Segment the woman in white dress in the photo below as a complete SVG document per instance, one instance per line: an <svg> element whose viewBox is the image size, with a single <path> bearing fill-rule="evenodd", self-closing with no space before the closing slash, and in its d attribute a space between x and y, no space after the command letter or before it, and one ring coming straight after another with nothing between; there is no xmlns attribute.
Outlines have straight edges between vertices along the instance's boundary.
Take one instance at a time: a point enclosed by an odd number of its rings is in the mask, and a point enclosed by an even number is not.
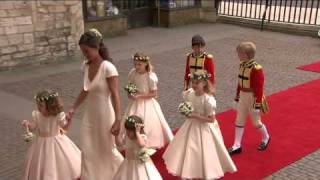
<svg viewBox="0 0 320 180"><path fill-rule="evenodd" d="M68 118L71 119L74 113L86 98L86 105L81 128L81 145L82 157L81 180L104 180L113 177L123 160L122 155L117 151L114 136L119 135L120 123L120 104L118 88L118 73L115 67L110 61L111 59L108 55L107 50L103 43L102 35L95 29L90 29L81 36L79 43L82 52L88 61L84 63L83 67L84 73L84 83L83 88L76 101L68 114Z"/></svg>
<svg viewBox="0 0 320 180"><path fill-rule="evenodd" d="M169 172L174 175L189 179L216 179L224 176L224 172L235 172L236 168L225 147L218 123L215 117L216 102L215 98L211 95L211 91L209 79L210 76L204 71L199 70L190 76L192 83L192 88L191 88L183 93L183 97L185 101L191 103L194 110L191 114L186 117L187 118L167 148L163 156L166 166Z"/></svg>
<svg viewBox="0 0 320 180"><path fill-rule="evenodd" d="M137 115L141 117L144 121L144 129L146 134L148 138L147 143L147 147L156 148L161 148L173 139L173 135L171 130L164 116L159 104L155 98L157 95L157 86L158 80L157 75L153 72L149 57L144 55L141 53L136 53L133 58L134 62L134 68L129 72L128 79L128 84L132 84L136 85L138 93L132 94L128 94L129 99L131 100L128 105L125 112L125 117L132 115ZM123 125L121 127L122 129L120 134L123 135L124 132Z"/></svg>

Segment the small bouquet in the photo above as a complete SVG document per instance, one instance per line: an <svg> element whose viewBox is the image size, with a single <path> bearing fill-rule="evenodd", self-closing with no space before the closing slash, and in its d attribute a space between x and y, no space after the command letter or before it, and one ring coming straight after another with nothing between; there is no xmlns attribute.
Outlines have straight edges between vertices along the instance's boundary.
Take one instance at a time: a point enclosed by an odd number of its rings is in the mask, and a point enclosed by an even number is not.
<svg viewBox="0 0 320 180"><path fill-rule="evenodd" d="M26 132L22 135L25 142L32 142L32 141L35 136L29 129L30 128L26 128Z"/></svg>
<svg viewBox="0 0 320 180"><path fill-rule="evenodd" d="M129 85L126 85L124 89L126 90L129 95L133 95L138 92L137 86L135 84L131 83L127 84Z"/></svg>
<svg viewBox="0 0 320 180"><path fill-rule="evenodd" d="M191 103L189 102L183 102L185 103L181 103L179 106L179 112L184 115L187 116L188 116L193 112L193 108Z"/></svg>
<svg viewBox="0 0 320 180"><path fill-rule="evenodd" d="M139 159L142 163L146 162L150 160L150 156L154 154L156 151L156 150L149 148L142 148L138 151L137 155Z"/></svg>

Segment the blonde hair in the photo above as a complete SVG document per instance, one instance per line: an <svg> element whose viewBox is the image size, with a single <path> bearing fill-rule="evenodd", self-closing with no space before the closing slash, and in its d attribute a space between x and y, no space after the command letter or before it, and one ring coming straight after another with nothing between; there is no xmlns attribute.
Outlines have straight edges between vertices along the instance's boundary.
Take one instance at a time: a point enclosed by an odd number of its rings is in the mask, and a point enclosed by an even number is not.
<svg viewBox="0 0 320 180"><path fill-rule="evenodd" d="M246 54L249 59L253 59L255 57L256 49L256 45L252 42L242 42L236 47L238 48L236 48L238 52L242 52Z"/></svg>
<svg viewBox="0 0 320 180"><path fill-rule="evenodd" d="M204 91L208 94L211 95L215 95L215 89L213 85L209 80L205 80L206 84L204 87Z"/></svg>
<svg viewBox="0 0 320 180"><path fill-rule="evenodd" d="M206 93L210 95L214 95L215 93L215 89L213 85L210 81L211 74L207 74L209 73L205 70L199 70L189 75L191 79L192 80L201 81L205 82L204 91Z"/></svg>
<svg viewBox="0 0 320 180"><path fill-rule="evenodd" d="M37 104L39 105L42 103L44 103L46 111L47 111L48 115L55 116L62 112L63 110L63 106L62 101L57 92L50 90L44 90L37 93L34 98L35 98Z"/></svg>

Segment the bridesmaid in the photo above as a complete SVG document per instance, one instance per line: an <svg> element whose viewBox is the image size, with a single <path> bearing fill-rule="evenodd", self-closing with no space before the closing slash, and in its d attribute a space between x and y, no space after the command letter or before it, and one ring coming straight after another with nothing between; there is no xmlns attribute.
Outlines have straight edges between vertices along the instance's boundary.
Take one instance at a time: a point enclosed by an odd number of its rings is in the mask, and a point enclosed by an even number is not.
<svg viewBox="0 0 320 180"><path fill-rule="evenodd" d="M79 43L82 53L88 60L83 64L84 76L84 81L83 88L73 106L69 111L67 116L70 120L75 112L86 98L86 103L84 115L81 127L81 145L82 155L81 180L104 180L108 177L112 178L116 172L123 160L122 156L116 148L114 135L115 136L119 134L120 124L120 102L118 90L118 73L109 56L107 48L105 47L101 33L95 29L90 29L81 36Z"/></svg>

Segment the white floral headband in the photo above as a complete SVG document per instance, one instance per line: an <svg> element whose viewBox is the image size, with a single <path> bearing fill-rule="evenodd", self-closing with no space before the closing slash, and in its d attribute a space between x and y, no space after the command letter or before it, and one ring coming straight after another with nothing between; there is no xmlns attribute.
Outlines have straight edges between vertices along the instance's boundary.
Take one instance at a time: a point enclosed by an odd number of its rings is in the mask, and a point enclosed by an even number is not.
<svg viewBox="0 0 320 180"><path fill-rule="evenodd" d="M148 56L143 56L135 55L132 57L134 61L148 62L150 59L150 57Z"/></svg>
<svg viewBox="0 0 320 180"><path fill-rule="evenodd" d="M200 74L194 73L187 75L189 76L191 80L209 80L211 76L211 74L205 73L200 73L202 74L198 73Z"/></svg>
<svg viewBox="0 0 320 180"><path fill-rule="evenodd" d="M54 92L56 93L46 94L48 95L39 96L38 94L34 96L34 99L38 102L48 102L59 96L58 92Z"/></svg>

